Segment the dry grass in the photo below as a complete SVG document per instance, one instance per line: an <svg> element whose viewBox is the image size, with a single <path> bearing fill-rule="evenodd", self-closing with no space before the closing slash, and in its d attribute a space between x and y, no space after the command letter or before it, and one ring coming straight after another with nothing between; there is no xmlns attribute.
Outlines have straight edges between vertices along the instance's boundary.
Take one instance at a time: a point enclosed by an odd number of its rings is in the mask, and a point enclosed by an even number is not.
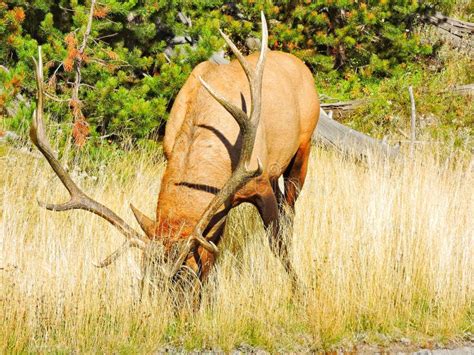
<svg viewBox="0 0 474 355"><path fill-rule="evenodd" d="M0 299L0 352L41 351L62 351L147 352L168 347L175 349L231 349L248 346L270 350L328 349L337 346L349 347L363 341L387 344L403 337L423 345L462 339L473 330L474 271L473 172L461 164L440 162L433 154L421 153L414 162L391 166L376 164L366 168L316 148L312 155L309 176L298 205L293 241L293 262L305 285L301 293L292 294L285 272L268 248L264 231L252 207L235 210L226 232L222 256L204 291L202 305L198 311L174 314L167 292L137 302L138 253L131 252L106 270L98 270L91 264L119 246L123 238L103 221L85 212L52 213L38 208L36 197L52 201L64 199L66 195L44 160L9 152L0 159ZM130 200L152 216L164 163L148 163L150 157L134 154L124 161L116 161L105 168L97 180L75 174L83 188L131 222L133 218L127 206Z"/></svg>

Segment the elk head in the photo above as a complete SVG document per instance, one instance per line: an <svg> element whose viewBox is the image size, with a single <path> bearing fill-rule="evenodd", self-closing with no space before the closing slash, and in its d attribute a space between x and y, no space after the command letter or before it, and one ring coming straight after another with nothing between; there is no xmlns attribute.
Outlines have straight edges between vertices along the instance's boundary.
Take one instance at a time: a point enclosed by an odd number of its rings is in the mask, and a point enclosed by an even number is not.
<svg viewBox="0 0 474 355"><path fill-rule="evenodd" d="M228 101L225 97L213 90L203 79L199 78L202 84L212 97L224 107L238 123L242 137L242 148L239 160L231 176L205 209L190 235L181 243L179 251L173 256L169 254L169 250L165 251L165 255L158 256L163 248L160 247L160 239L155 238L155 222L147 217L132 205L130 206L136 218L144 232L145 236L135 230L110 209L86 195L75 183L56 158L51 148L45 133L43 118L43 103L44 97L43 84L43 71L41 49L39 46L38 61L35 60L37 89L37 105L30 130L30 138L44 156L71 196L68 202L60 204L46 204L39 201L39 204L49 210L58 211L64 211L78 209L89 211L105 219L119 230L124 236L126 240L116 251L95 266L105 267L111 264L130 247L140 248L144 255L144 259L154 264L158 264L160 272L172 279L185 264L189 256L196 252L198 248L203 248L213 254L218 254L218 248L214 243L203 236L203 231L209 226L211 219L222 205L240 188L251 179L258 176L262 173L262 165L259 159L257 169L253 170L248 169L255 141L256 133L260 118L262 97L262 80L267 48L268 36L266 21L262 11L262 46L258 62L254 70L230 39L221 31L219 31L237 58L243 69L249 82L251 97L251 108L249 116L244 110ZM165 263L158 262L158 259L168 261Z"/></svg>

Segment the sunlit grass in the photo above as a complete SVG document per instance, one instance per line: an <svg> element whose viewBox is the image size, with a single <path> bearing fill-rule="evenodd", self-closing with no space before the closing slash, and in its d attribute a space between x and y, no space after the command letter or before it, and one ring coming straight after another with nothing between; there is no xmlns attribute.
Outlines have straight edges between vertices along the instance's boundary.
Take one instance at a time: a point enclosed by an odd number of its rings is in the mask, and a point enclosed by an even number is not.
<svg viewBox="0 0 474 355"><path fill-rule="evenodd" d="M58 202L66 199L66 193L44 160L11 151L0 157L0 269L0 351L83 351L127 352L166 349L248 349L252 347L269 350L313 350L354 345L364 341L386 345L405 337L420 345L462 340L473 329L474 271L473 172L463 164L443 161L428 153L420 153L413 162L363 165L314 148L306 185L298 202L292 245L292 260L305 287L293 294L284 269L270 251L261 222L252 207L246 206L234 211L226 232L218 264L204 288L201 307L196 311L173 312L169 293L163 292L138 302L139 252L131 251L108 269L96 269L92 264L117 248L124 238L103 220L83 211L55 213L38 208L36 199ZM127 204L132 202L149 215L153 215L164 165L162 160L134 152L124 159L111 160L95 178L75 172L76 179L90 195L107 205L136 226Z"/></svg>

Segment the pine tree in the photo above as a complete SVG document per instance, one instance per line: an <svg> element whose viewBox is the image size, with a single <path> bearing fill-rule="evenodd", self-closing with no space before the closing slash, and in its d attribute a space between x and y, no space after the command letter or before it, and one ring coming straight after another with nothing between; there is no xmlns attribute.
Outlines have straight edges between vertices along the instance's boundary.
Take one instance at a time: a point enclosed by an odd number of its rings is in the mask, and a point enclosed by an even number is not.
<svg viewBox="0 0 474 355"><path fill-rule="evenodd" d="M429 55L433 49L423 44L413 30L423 12L449 7L450 0L419 2L415 0L272 0L243 0L236 2L217 0L120 0L102 0L94 6L91 31L83 52L81 48L86 33L91 1L65 0L56 1L48 0L0 0L0 63L4 69L0 69L0 116L19 92L32 99L35 92L31 57L35 56L38 44L43 46L45 74L48 78L48 110L52 118L64 124L73 131L78 144L84 144L86 138L93 141L105 137L110 140L120 141L129 137L138 140L154 134L166 119L175 96L194 66L225 46L217 31L219 27L223 28L244 51L246 38L259 35L259 12L263 9L270 24L269 44L272 49L290 52L303 59L315 73L326 73L341 78L357 75L368 77L390 75L391 71L399 65L415 58ZM14 117L4 118L4 124L17 129L28 126L33 107L24 105ZM81 75L79 88L74 86L78 62Z"/></svg>

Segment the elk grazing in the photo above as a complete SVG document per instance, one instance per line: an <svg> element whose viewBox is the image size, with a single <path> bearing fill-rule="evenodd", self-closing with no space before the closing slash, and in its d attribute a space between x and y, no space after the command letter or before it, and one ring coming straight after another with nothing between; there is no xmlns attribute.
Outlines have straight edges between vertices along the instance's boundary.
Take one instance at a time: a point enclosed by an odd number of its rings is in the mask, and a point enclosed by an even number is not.
<svg viewBox="0 0 474 355"><path fill-rule="evenodd" d="M144 259L153 262L155 246L164 249L164 260L159 269L171 279L186 265L201 279L205 278L214 263L228 211L246 201L256 206L266 228L270 228L270 244L273 252L280 257L287 271L294 276L281 229L282 208L287 205L291 219L298 194L303 185L306 175L312 135L319 117L319 102L312 75L304 63L292 55L267 50L267 24L262 12L262 43L260 52L244 57L228 37L220 32L237 59L226 65L219 65L209 62L202 63L195 68L177 96L167 123L164 144L167 165L161 185L155 219L148 218L131 205L133 212L145 234L138 233L107 207L93 200L80 190L54 156L44 132L43 113L43 76L40 50L36 71L38 93L36 110L30 132L31 139L45 157L70 194L70 200L62 204L40 204L50 210L59 211L82 209L99 215L119 229L127 239L122 246L97 266L102 267L109 265L131 246L143 250ZM284 175L284 194L279 190L278 179Z"/></svg>

